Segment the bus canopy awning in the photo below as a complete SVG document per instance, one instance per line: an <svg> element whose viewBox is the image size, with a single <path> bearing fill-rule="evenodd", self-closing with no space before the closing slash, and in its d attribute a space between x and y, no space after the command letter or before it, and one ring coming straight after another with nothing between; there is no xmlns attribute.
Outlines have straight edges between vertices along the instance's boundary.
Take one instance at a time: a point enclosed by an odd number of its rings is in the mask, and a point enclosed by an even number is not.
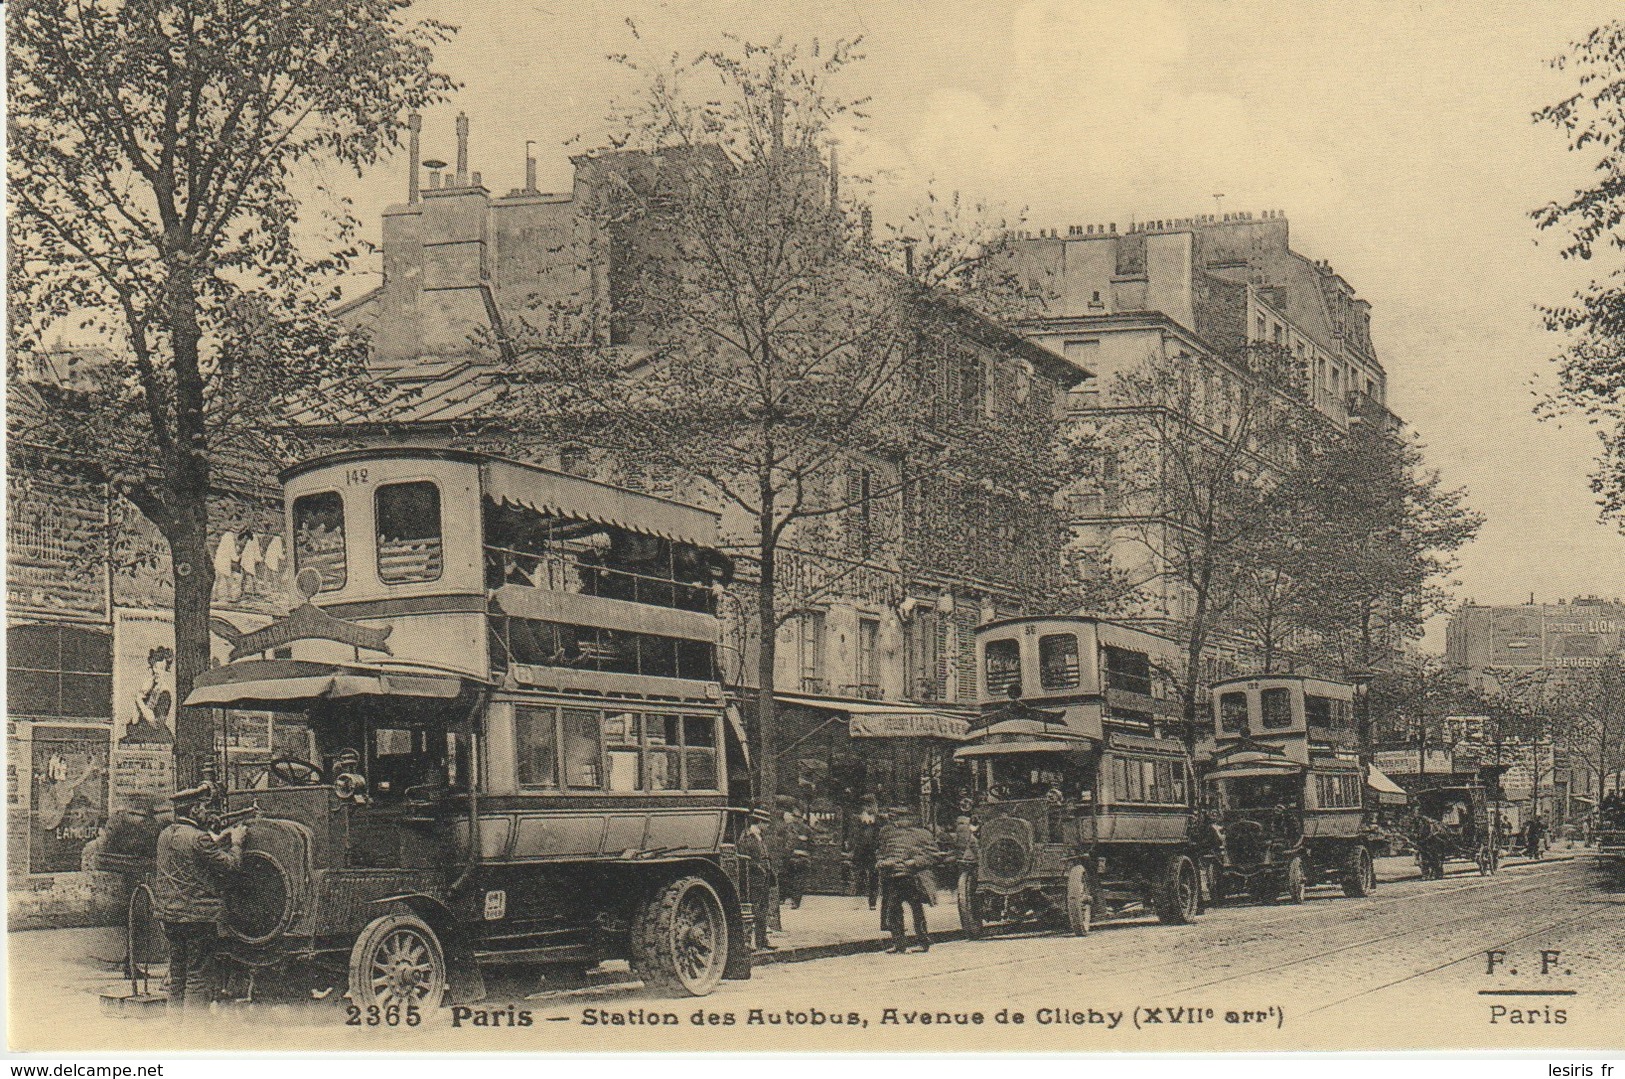
<svg viewBox="0 0 1625 1079"><path fill-rule="evenodd" d="M185 703L189 706L227 707L246 709L284 710L297 702L368 696L403 697L451 700L460 695L469 676L419 670L337 665L290 660L246 660L213 669L200 675Z"/></svg>
<svg viewBox="0 0 1625 1079"><path fill-rule="evenodd" d="M1266 776L1272 777L1298 774L1305 770L1303 765L1287 760L1258 759L1228 765L1209 773L1204 779L1210 782L1229 779Z"/></svg>
<svg viewBox="0 0 1625 1079"><path fill-rule="evenodd" d="M1374 766L1370 765L1367 770L1366 785L1379 794L1379 800L1386 804L1404 804L1408 799L1407 792Z"/></svg>
<svg viewBox="0 0 1625 1079"><path fill-rule="evenodd" d="M548 516L574 518L704 548L716 548L718 541L718 516L710 511L668 499L626 490L581 477L533 468L506 461L491 461L486 467L486 494L497 502L518 504Z"/></svg>
<svg viewBox="0 0 1625 1079"><path fill-rule="evenodd" d="M995 740L961 747L954 752L957 759L988 755L999 755L1019 753L1066 752L1091 748L1092 742L1080 739L1032 738L1003 741Z"/></svg>

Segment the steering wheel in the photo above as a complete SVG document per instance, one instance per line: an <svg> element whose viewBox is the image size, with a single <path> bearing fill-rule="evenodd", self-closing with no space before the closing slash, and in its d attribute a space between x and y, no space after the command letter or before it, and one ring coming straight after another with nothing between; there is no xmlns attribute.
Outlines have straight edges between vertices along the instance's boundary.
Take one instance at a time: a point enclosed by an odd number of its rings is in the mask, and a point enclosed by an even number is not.
<svg viewBox="0 0 1625 1079"><path fill-rule="evenodd" d="M319 785L324 777L319 766L303 760L292 758L280 758L269 763L268 772L288 786L310 786Z"/></svg>

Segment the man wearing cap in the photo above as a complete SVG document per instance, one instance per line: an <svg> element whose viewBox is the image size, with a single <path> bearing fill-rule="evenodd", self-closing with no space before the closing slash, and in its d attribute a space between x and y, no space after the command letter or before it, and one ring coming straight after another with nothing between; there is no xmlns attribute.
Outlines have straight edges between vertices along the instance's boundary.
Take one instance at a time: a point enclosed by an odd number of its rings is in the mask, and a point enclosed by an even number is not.
<svg viewBox="0 0 1625 1079"><path fill-rule="evenodd" d="M903 908L905 904L912 910L916 941L921 951L929 951L930 944L924 906L934 903L934 883L929 870L937 859L936 844L930 831L920 825L912 811L906 807L895 807L889 811L889 822L880 830L877 863L882 889L881 928L890 932L893 942L888 952L898 955L906 950L905 944Z"/></svg>
<svg viewBox="0 0 1625 1079"><path fill-rule="evenodd" d="M154 916L162 923L170 951L170 1004L188 1011L207 1007L214 994L212 959L224 906L221 891L222 878L240 867L242 839L247 826L238 824L219 837L212 834L202 824L205 803L212 789L205 785L174 794L175 819L158 837L156 874L154 885Z"/></svg>
<svg viewBox="0 0 1625 1079"><path fill-rule="evenodd" d="M787 795L778 795L774 801L781 818L778 823L781 852L777 870L781 897L793 909L799 909L804 896L805 881L810 864L811 832L797 799Z"/></svg>
<svg viewBox="0 0 1625 1079"><path fill-rule="evenodd" d="M751 822L737 845L737 854L746 861L746 881L747 899L751 906L756 950L770 950L776 947L768 939L770 911L773 905L773 888L775 877L771 854L764 833L772 817L772 811L767 806L757 806L751 811Z"/></svg>

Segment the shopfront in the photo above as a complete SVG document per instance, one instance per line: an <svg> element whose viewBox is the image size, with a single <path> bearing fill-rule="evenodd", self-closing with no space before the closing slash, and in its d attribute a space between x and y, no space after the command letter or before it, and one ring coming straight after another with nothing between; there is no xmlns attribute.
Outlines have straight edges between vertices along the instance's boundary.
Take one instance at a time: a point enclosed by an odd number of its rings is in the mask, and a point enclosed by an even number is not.
<svg viewBox="0 0 1625 1079"><path fill-rule="evenodd" d="M778 696L778 793L794 796L807 812L814 839L808 891L846 895L851 888L850 835L867 795L872 795L881 808L906 804L930 825L950 829L958 810L959 787L952 754L969 729L969 716L904 702L868 701L781 692Z"/></svg>

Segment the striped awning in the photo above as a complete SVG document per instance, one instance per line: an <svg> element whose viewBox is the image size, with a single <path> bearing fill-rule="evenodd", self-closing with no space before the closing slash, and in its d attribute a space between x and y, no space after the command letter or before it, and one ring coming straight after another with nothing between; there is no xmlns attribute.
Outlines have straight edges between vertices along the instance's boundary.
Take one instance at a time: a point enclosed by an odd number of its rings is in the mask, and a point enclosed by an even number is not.
<svg viewBox="0 0 1625 1079"><path fill-rule="evenodd" d="M522 466L513 462L491 461L486 468L485 491L496 502L519 505L550 516L588 521L704 548L715 548L718 543L718 516L708 510L566 474Z"/></svg>

